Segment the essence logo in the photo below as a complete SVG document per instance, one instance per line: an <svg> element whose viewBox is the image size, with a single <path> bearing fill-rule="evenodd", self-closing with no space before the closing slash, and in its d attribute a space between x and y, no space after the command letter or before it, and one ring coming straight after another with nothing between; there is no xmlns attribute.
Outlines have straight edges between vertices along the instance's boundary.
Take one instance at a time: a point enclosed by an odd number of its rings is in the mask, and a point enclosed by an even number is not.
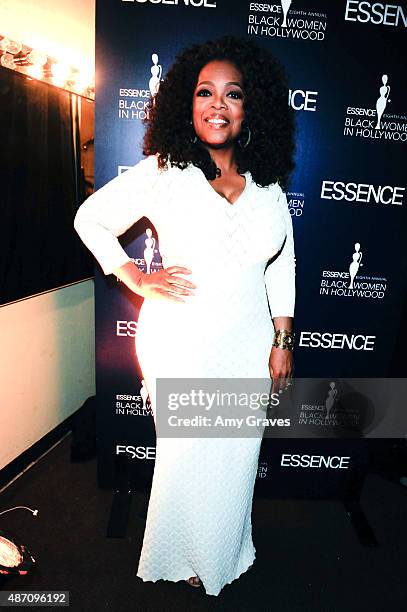
<svg viewBox="0 0 407 612"><path fill-rule="evenodd" d="M152 99L154 104L154 98L158 91L160 86L162 74L162 66L159 62L159 57L157 53L152 53L151 57L150 72L150 77L148 83L148 89L145 83L143 88L119 88L118 115L119 119L140 120L145 119L148 115L150 100Z"/></svg>
<svg viewBox="0 0 407 612"><path fill-rule="evenodd" d="M381 276L360 275L359 270L365 265L362 263L363 253L360 242L354 243L354 250L348 267L348 271L340 270L323 270L320 285L319 294L325 296L335 296L357 298L382 299L385 295L387 288L387 279Z"/></svg>
<svg viewBox="0 0 407 612"><path fill-rule="evenodd" d="M288 467L313 468L321 469L322 468L333 469L349 469L350 456L329 456L289 454L282 454L281 459L281 467Z"/></svg>
<svg viewBox="0 0 407 612"><path fill-rule="evenodd" d="M371 23L377 25L382 25L395 27L400 26L407 27L407 13L400 5L394 4L388 4L377 2L372 3L367 1L351 0L347 0L345 12L345 20L349 21L353 21L361 23Z"/></svg>
<svg viewBox="0 0 407 612"><path fill-rule="evenodd" d="M148 392L144 379L142 379L139 395L125 394L116 394L115 399L115 414L123 416L153 416L151 405L151 403Z"/></svg>
<svg viewBox="0 0 407 612"><path fill-rule="evenodd" d="M150 92L146 90L130 89L126 89L120 88L119 91L118 114L118 119L143 119L147 117L150 96ZM127 97L136 97L137 99L128 100Z"/></svg>
<svg viewBox="0 0 407 612"><path fill-rule="evenodd" d="M297 90L293 90L289 89L288 101L289 105L295 110L301 110L314 112L318 109L316 108L318 92L314 91L306 91L298 89Z"/></svg>
<svg viewBox="0 0 407 612"><path fill-rule="evenodd" d="M155 460L156 448L154 447L136 446L116 445L116 455L127 455L131 459Z"/></svg>
<svg viewBox="0 0 407 612"><path fill-rule="evenodd" d="M379 140L381 139L406 142L407 138L407 116L393 113L385 112L388 105L393 104L390 95L391 86L388 74L382 74L377 81L375 108L359 106L348 106L346 110L346 115L344 123L343 135L350 137L359 137ZM373 102L373 94L369 93L369 99Z"/></svg>
<svg viewBox="0 0 407 612"><path fill-rule="evenodd" d="M372 203L388 205L402 205L405 189L404 187L384 185L386 186L376 186L369 184L323 180L321 188L321 199L326 199L338 201L344 200L348 202L353 202Z"/></svg>
<svg viewBox="0 0 407 612"><path fill-rule="evenodd" d="M249 2L249 10L247 30L247 34L251 35L284 38L299 39L313 41L321 41L325 39L327 24L327 14L312 10L295 9L291 8L294 3L290 0L280 0L280 4Z"/></svg>
<svg viewBox="0 0 407 612"><path fill-rule="evenodd" d="M127 336L131 337L135 337L137 329L137 321L116 321L116 336L126 337Z"/></svg>
<svg viewBox="0 0 407 612"><path fill-rule="evenodd" d="M301 425L325 428L330 427L350 428L353 430L361 428L363 424L362 419L362 414L365 410L358 403L353 401L349 402L340 397L341 393L335 381L331 381L325 389L320 389L318 394L319 398L315 401L306 404L302 403L299 408L299 415L298 424Z"/></svg>
<svg viewBox="0 0 407 612"><path fill-rule="evenodd" d="M145 3L156 4L168 5L177 6L185 6L209 8L216 8L216 1L204 0L122 0L122 2L131 2L141 4L147 4Z"/></svg>
<svg viewBox="0 0 407 612"><path fill-rule="evenodd" d="M341 333L337 333L302 331L299 342L299 346L306 348L337 349L346 349L360 351L373 351L376 337L372 335L352 334L350 335Z"/></svg>

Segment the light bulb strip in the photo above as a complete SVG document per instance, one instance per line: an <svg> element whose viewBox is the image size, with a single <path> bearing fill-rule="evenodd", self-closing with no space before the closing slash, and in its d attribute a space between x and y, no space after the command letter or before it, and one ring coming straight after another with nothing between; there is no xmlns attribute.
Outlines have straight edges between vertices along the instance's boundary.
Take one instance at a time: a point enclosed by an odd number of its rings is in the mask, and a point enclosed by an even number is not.
<svg viewBox="0 0 407 612"><path fill-rule="evenodd" d="M0 36L0 64L4 67L26 75L28 79L29 77L58 87L79 95L92 99L94 99L94 84L85 82L80 70L76 67L64 64L49 56L42 51L36 50L11 39L5 36Z"/></svg>

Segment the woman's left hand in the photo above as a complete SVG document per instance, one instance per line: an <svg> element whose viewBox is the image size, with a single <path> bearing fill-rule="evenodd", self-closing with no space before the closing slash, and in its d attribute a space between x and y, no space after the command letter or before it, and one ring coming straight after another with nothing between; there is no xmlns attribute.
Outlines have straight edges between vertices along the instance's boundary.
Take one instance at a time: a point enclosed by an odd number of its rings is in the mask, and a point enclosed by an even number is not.
<svg viewBox="0 0 407 612"><path fill-rule="evenodd" d="M293 354L290 350L277 347L272 347L269 359L269 367L270 375L273 380L273 392L277 392L285 390L290 384L290 379L293 375Z"/></svg>

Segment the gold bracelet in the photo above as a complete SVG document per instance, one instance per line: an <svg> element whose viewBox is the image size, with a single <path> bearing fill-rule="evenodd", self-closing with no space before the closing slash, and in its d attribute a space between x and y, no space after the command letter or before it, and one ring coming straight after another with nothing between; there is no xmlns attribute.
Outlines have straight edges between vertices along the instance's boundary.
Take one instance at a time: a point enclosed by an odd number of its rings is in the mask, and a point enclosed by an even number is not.
<svg viewBox="0 0 407 612"><path fill-rule="evenodd" d="M272 346L281 348L293 351L295 337L295 333L284 329L275 330Z"/></svg>

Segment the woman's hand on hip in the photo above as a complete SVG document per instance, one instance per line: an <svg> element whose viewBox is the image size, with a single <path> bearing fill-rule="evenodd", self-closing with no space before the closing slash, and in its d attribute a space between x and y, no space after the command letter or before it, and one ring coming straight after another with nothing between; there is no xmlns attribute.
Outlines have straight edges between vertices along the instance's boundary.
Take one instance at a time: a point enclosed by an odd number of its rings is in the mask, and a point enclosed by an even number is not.
<svg viewBox="0 0 407 612"><path fill-rule="evenodd" d="M194 295L193 291L196 287L193 283L181 277L176 275L176 273L187 274L192 274L190 269L180 266L169 266L168 268L160 270L151 274L147 274L141 271L132 261L128 261L123 265L113 271L117 278L121 280L131 291L145 298L154 299L164 299L181 302L186 302L181 296L190 295Z"/></svg>
<svg viewBox="0 0 407 612"><path fill-rule="evenodd" d="M145 298L154 299L166 299L179 302L186 302L181 296L195 295L193 290L197 287L192 282L177 275L177 273L184 274L191 274L191 270L181 266L169 266L169 267L150 274L142 273L139 279L137 293Z"/></svg>

